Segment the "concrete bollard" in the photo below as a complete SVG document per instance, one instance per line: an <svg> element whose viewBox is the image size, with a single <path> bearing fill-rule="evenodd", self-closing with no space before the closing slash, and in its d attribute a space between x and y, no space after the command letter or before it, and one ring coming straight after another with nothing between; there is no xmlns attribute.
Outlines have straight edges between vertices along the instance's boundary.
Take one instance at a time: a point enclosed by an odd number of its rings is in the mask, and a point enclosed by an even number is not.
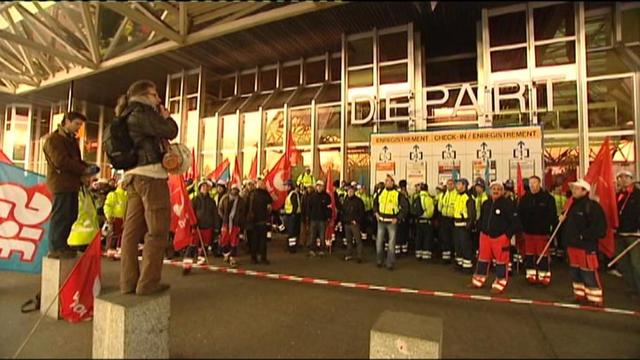
<svg viewBox="0 0 640 360"><path fill-rule="evenodd" d="M45 256L42 260L41 293L41 305L40 312L44 313L48 306L53 302L53 304L45 315L54 319L60 319L59 314L59 299L56 297L60 289L76 262L77 258L71 259L52 259Z"/></svg>
<svg viewBox="0 0 640 360"><path fill-rule="evenodd" d="M122 359L135 358L169 358L169 342L170 296L168 290L158 294L147 296L123 295L118 292L110 292L97 297L94 304L92 358L118 358Z"/></svg>
<svg viewBox="0 0 640 360"><path fill-rule="evenodd" d="M440 359L442 354L443 319L400 312L384 311L376 322L370 332L370 349L369 358L374 359L390 358L401 359L416 359L421 358Z"/></svg>

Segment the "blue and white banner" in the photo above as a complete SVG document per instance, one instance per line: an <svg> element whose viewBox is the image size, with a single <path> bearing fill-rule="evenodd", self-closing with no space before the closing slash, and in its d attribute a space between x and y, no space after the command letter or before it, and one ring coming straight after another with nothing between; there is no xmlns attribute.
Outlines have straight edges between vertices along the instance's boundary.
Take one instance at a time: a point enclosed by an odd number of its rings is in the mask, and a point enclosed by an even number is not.
<svg viewBox="0 0 640 360"><path fill-rule="evenodd" d="M43 176L5 163L0 162L0 270L40 273L42 265L42 257L48 253L48 245L49 221L52 209L52 196L48 190Z"/></svg>

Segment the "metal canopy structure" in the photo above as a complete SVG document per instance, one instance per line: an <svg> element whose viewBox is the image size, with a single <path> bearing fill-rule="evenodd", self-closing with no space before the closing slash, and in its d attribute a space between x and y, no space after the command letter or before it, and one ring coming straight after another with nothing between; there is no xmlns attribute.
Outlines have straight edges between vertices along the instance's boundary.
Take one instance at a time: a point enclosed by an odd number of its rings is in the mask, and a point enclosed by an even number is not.
<svg viewBox="0 0 640 360"><path fill-rule="evenodd" d="M96 73L200 42L281 20L341 5L343 2L302 2L298 3L264 2L10 2L0 4L0 79L0 92L19 95Z"/></svg>

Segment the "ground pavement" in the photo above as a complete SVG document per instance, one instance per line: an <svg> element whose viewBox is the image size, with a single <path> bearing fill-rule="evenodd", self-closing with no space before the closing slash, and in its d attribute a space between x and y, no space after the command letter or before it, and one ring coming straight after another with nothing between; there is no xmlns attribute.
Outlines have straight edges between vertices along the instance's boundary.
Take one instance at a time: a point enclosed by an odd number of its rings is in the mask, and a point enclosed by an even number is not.
<svg viewBox="0 0 640 360"><path fill-rule="evenodd" d="M640 317L599 313L580 310L435 297L307 284L211 272L195 268L189 276L181 276L181 268L165 265L163 280L171 284L171 356L175 358L211 357L270 358L368 358L369 330L384 310L404 311L443 318L444 324L443 356L447 358L640 358ZM455 272L449 265L419 263L412 257L400 258L395 271L375 268L373 248L366 248L367 260L364 264L343 261L343 249L325 258L308 258L305 251L291 255L283 251L283 245L275 242L270 244L271 265L250 265L248 256L240 256L240 268L371 284L487 295L490 289L472 290L465 288L471 277ZM11 357L39 317L39 313L20 314L20 305L39 290L40 276L3 272L0 281L0 357ZM73 324L45 319L19 357L57 357L86 358L91 356L92 322ZM554 267L552 285L545 289L528 286L522 274L512 278L504 296L509 297L567 302L571 294L568 268L562 263ZM640 311L640 305L624 295L622 279L604 274L605 302L608 307ZM116 289L118 280L119 263L103 260L103 290ZM222 265L221 258L211 258L212 265Z"/></svg>

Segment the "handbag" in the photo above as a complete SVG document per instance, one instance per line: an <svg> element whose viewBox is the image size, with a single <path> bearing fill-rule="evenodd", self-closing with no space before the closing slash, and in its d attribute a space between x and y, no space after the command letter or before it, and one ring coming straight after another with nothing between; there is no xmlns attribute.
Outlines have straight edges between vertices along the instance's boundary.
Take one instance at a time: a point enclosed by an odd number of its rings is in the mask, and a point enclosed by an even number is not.
<svg viewBox="0 0 640 360"><path fill-rule="evenodd" d="M78 196L78 216L71 228L70 234L67 240L67 244L71 246L81 246L90 244L99 230L99 223L96 208L92 197L88 189L83 186Z"/></svg>
<svg viewBox="0 0 640 360"><path fill-rule="evenodd" d="M191 153L185 145L177 143L169 144L167 140L162 140L162 145L165 153L162 160L162 165L165 170L172 174L177 174L177 175L185 173L191 165Z"/></svg>

